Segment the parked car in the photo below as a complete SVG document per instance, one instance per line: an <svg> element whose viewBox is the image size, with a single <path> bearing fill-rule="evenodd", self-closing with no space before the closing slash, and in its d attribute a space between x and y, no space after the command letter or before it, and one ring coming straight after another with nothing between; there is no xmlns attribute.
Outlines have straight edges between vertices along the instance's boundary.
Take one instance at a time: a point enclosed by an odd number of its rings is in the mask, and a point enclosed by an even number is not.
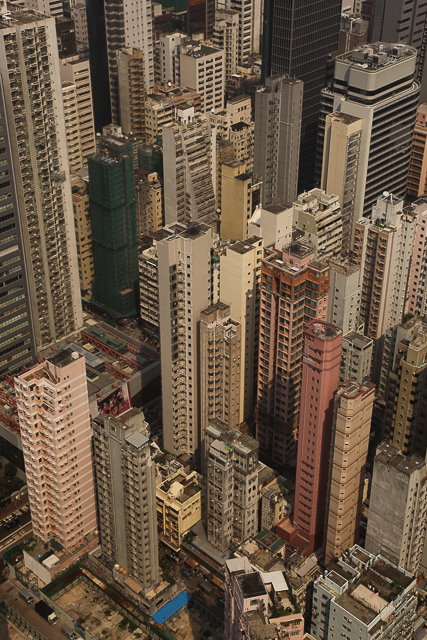
<svg viewBox="0 0 427 640"><path fill-rule="evenodd" d="M186 569L181 569L180 571L181 575L183 575L186 579L190 579L192 576L192 572Z"/></svg>
<svg viewBox="0 0 427 640"><path fill-rule="evenodd" d="M8 530L10 530L16 527L20 524L20 521L17 519L13 519L6 523L5 528Z"/></svg>

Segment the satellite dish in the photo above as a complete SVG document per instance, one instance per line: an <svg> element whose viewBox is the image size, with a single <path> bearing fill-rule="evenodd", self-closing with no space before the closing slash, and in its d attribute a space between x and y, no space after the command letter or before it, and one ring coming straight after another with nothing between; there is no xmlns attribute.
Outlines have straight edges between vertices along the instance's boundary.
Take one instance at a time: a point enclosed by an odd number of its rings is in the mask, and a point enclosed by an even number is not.
<svg viewBox="0 0 427 640"><path fill-rule="evenodd" d="M388 191L384 191L383 194L383 196L387 198L390 194L389 193Z"/></svg>

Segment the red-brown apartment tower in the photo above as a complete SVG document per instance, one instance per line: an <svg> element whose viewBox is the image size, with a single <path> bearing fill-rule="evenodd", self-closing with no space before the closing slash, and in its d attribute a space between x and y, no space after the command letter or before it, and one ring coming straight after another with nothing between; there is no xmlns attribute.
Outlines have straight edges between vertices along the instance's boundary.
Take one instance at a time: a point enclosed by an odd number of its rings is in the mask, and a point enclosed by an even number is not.
<svg viewBox="0 0 427 640"><path fill-rule="evenodd" d="M300 413L296 487L294 519L294 527L300 536L308 541L308 548L303 555L309 555L323 546L330 450L334 411L334 397L338 388L342 338L342 331L334 325L321 321L315 320L306 324L304 331L304 344L301 392L302 399Z"/></svg>
<svg viewBox="0 0 427 640"><path fill-rule="evenodd" d="M298 422L300 402L303 337L303 327L309 320L326 319L329 285L329 268L326 263L314 260L314 246L295 241L282 249L266 249L261 270L259 361L257 387L257 414L256 437L260 444L260 450L272 460L283 463L296 456L298 435Z"/></svg>

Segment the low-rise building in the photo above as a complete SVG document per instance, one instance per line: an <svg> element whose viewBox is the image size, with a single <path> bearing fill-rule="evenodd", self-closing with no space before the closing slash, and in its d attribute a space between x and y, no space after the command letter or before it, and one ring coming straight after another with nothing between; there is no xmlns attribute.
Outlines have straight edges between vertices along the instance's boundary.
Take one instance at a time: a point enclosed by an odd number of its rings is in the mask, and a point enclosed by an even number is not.
<svg viewBox="0 0 427 640"><path fill-rule="evenodd" d="M157 486L156 490L157 512L157 522L161 540L175 551L179 551L183 535L192 527L204 517L205 505L205 487L203 477L195 471L187 475L180 471Z"/></svg>

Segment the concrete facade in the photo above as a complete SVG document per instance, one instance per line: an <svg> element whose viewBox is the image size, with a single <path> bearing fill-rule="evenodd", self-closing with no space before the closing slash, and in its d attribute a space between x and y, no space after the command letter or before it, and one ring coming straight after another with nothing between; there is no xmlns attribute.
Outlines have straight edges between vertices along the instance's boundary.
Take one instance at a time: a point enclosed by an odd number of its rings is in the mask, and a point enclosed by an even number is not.
<svg viewBox="0 0 427 640"><path fill-rule="evenodd" d="M143 52L137 48L127 47L116 52L117 58L116 62L118 77L119 111L120 117L119 122L124 134L133 134L145 141L145 101L146 91L144 77L144 65Z"/></svg>
<svg viewBox="0 0 427 640"><path fill-rule="evenodd" d="M294 228L304 233L305 237L312 243L315 249L315 258L321 260L341 253L343 228L342 213L338 196L329 194L319 189L312 189L311 191L300 194L293 204L293 224Z"/></svg>
<svg viewBox="0 0 427 640"><path fill-rule="evenodd" d="M245 163L235 160L232 162L222 164L222 180L221 221L221 239L224 241L230 240L234 241L241 240L245 240L248 234L248 221L252 215L254 209L261 199L261 195L262 187L261 183L254 182L251 173L247 172Z"/></svg>
<svg viewBox="0 0 427 640"><path fill-rule="evenodd" d="M398 566L416 575L420 569L425 541L425 520L427 512L427 470L424 458L414 455L409 458L402 454L398 447L384 442L377 449L374 463L368 523L365 548L369 553L380 554Z"/></svg>
<svg viewBox="0 0 427 640"><path fill-rule="evenodd" d="M324 558L326 563L341 556L342 551L352 547L358 539L363 498L363 492L375 387L372 383L368 382L362 385L352 379L340 384L334 400L334 415L332 427L331 457L329 465L329 477L327 495L327 510L325 524L324 547Z"/></svg>
<svg viewBox="0 0 427 640"><path fill-rule="evenodd" d="M370 376L373 348L373 340L357 332L353 331L343 335L342 346L342 354L340 368L340 382L344 382L347 380L357 380L361 385L369 380Z"/></svg>
<svg viewBox="0 0 427 640"><path fill-rule="evenodd" d="M191 41L180 47L180 82L181 86L193 88L201 97L201 109L204 114L214 109L221 109L223 105L225 82L224 66L225 60L225 54L224 50L211 47Z"/></svg>
<svg viewBox="0 0 427 640"><path fill-rule="evenodd" d="M72 196L74 217L78 260L80 284L81 291L83 296L87 295L91 291L91 287L94 276L94 268L92 242L91 224L89 210L89 192L87 182L77 177L72 179Z"/></svg>
<svg viewBox="0 0 427 640"><path fill-rule="evenodd" d="M290 245L292 238L293 210L282 203L275 203L264 207L258 206L248 222L248 236L256 235L262 238L264 247Z"/></svg>
<svg viewBox="0 0 427 640"><path fill-rule="evenodd" d="M93 534L97 527L95 491L91 445L91 433L85 362L84 356L68 348L16 378L15 388L33 529L35 536L45 542L54 539L68 551L83 545L88 534Z"/></svg>
<svg viewBox="0 0 427 640"><path fill-rule="evenodd" d="M330 293L328 301L327 321L337 325L346 334L360 329L360 305L362 288L360 281L360 267L355 264L353 260L350 261L345 258L336 257L324 259L330 268Z"/></svg>
<svg viewBox="0 0 427 640"><path fill-rule="evenodd" d="M405 312L414 315L427 316L427 289L425 276L427 271L427 198L421 198L412 203L412 212L416 219L416 225L411 264L409 274Z"/></svg>

